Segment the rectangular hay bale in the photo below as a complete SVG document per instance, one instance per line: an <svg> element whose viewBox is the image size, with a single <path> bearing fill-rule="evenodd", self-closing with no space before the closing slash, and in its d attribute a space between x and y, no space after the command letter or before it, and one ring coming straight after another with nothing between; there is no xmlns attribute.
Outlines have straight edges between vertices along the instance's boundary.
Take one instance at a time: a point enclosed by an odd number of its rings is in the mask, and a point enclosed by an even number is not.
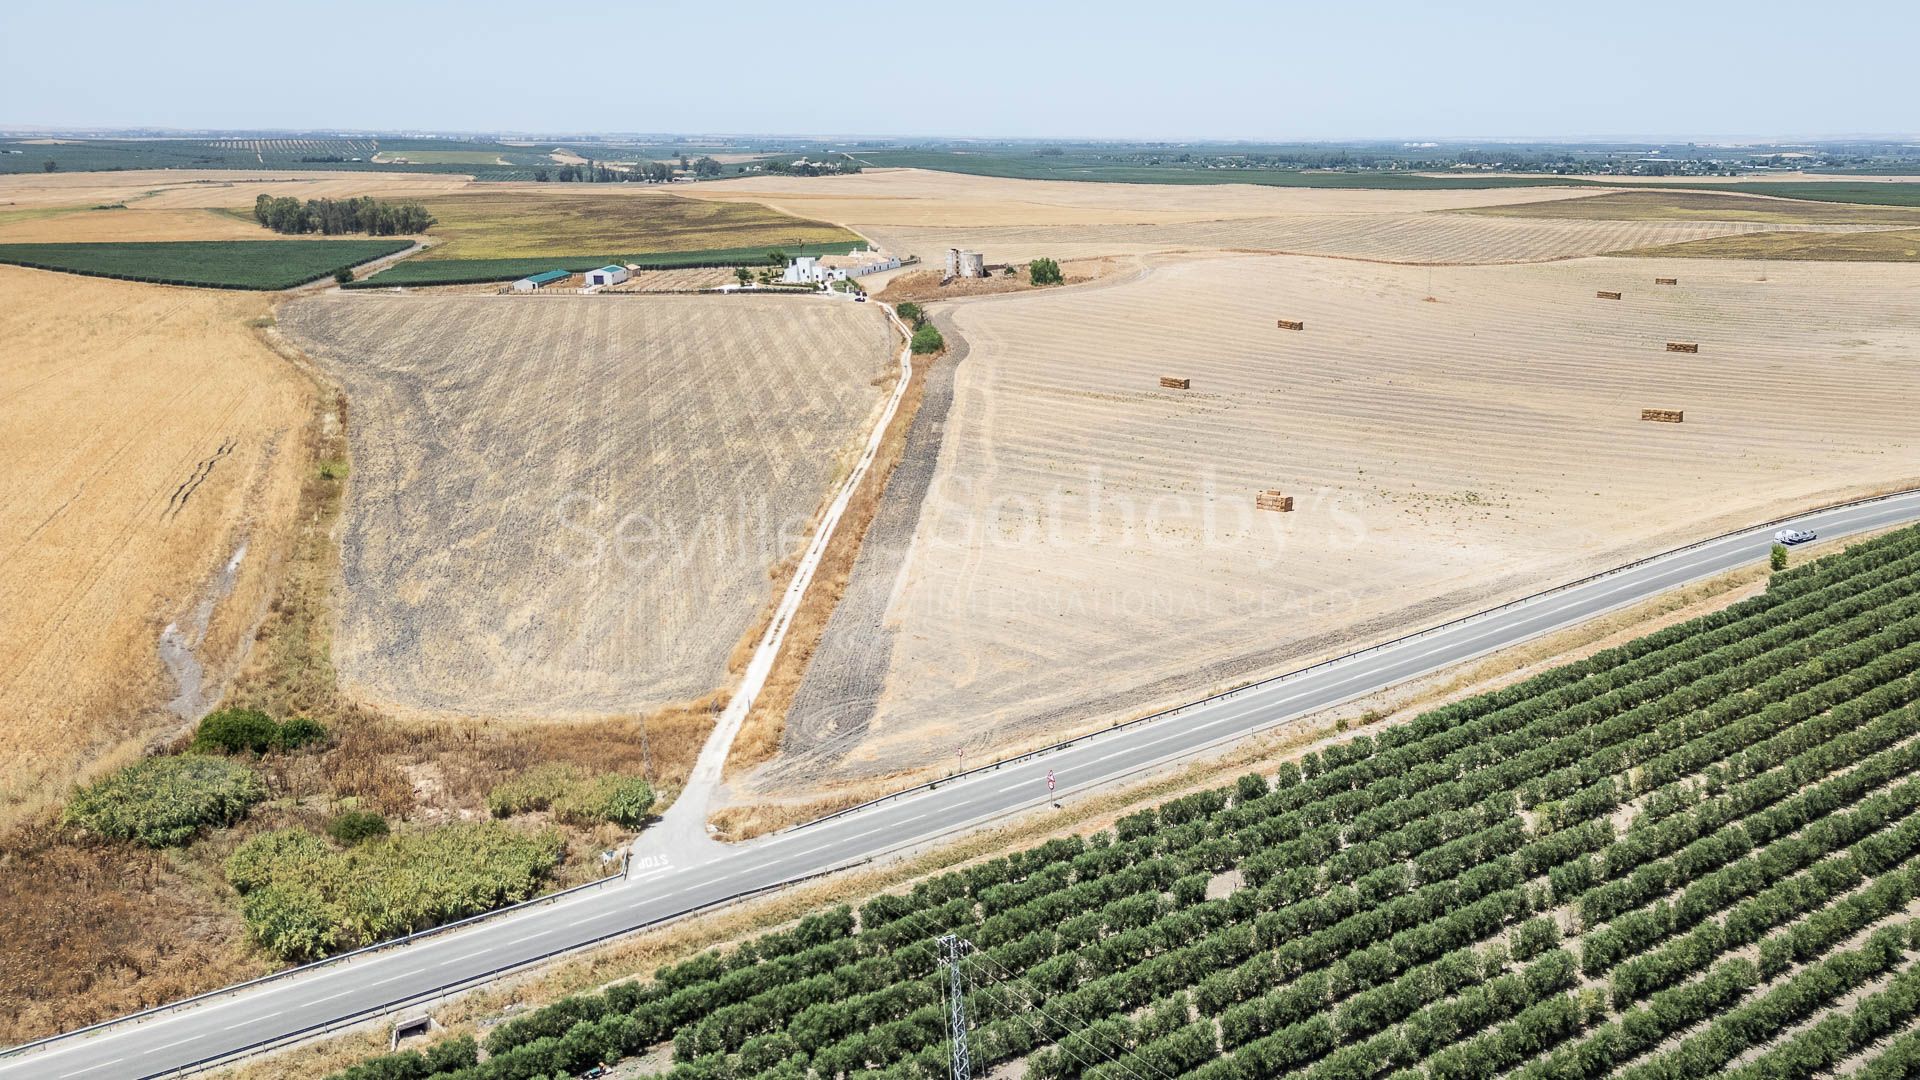
<svg viewBox="0 0 1920 1080"><path fill-rule="evenodd" d="M1257 510L1280 512L1291 512L1294 507L1294 498L1275 490L1264 490L1257 493L1256 498L1256 506Z"/></svg>
<svg viewBox="0 0 1920 1080"><path fill-rule="evenodd" d="M1668 277L1664 278L1656 277L1653 282L1657 285L1663 285L1670 286L1677 285L1677 278Z"/></svg>
<svg viewBox="0 0 1920 1080"><path fill-rule="evenodd" d="M1186 390L1190 388L1190 378L1180 378L1161 376L1158 384L1163 388Z"/></svg>
<svg viewBox="0 0 1920 1080"><path fill-rule="evenodd" d="M1277 324L1278 328L1286 330L1300 331L1304 330L1304 321L1298 320L1278 319Z"/></svg>
<svg viewBox="0 0 1920 1080"><path fill-rule="evenodd" d="M1666 343L1666 351L1676 353L1699 353L1699 347L1697 343L1671 341Z"/></svg>
<svg viewBox="0 0 1920 1080"><path fill-rule="evenodd" d="M1596 292L1596 297L1601 299L1612 300L1620 300L1624 297L1620 291L1608 291L1602 290Z"/></svg>
<svg viewBox="0 0 1920 1080"><path fill-rule="evenodd" d="M1654 409L1641 409L1641 420L1648 421L1670 423L1684 423L1684 410Z"/></svg>

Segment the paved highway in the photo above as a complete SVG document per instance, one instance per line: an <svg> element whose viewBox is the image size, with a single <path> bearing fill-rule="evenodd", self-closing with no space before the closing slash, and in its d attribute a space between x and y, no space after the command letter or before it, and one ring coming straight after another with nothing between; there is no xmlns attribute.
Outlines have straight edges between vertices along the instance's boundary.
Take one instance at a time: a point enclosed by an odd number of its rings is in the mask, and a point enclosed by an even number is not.
<svg viewBox="0 0 1920 1080"><path fill-rule="evenodd" d="M326 1025L370 1016L588 943L676 916L698 906L955 833L992 819L1173 761L1275 724L1567 626L1697 579L1766 558L1774 525L1769 525L1652 560L1587 582L1181 710L1173 715L1095 735L1065 747L769 838L720 850L707 862L640 867L628 880L473 925L142 1019L113 1025L0 1058L0 1080L96 1080L161 1076ZM1920 491L1866 504L1807 514L1790 523L1830 537L1920 520ZM1051 771L1061 786L1050 797L1046 778Z"/></svg>

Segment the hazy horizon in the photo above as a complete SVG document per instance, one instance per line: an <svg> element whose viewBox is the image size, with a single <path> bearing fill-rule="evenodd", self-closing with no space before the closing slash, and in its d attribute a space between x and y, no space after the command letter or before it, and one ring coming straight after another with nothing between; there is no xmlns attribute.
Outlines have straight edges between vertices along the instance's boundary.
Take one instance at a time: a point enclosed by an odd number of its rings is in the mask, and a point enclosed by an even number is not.
<svg viewBox="0 0 1920 1080"><path fill-rule="evenodd" d="M1843 19L1806 20L1804 6L1622 3L1601 10L1486 3L1464 12L1394 1L1363 10L1235 2L1175 8L1137 3L1037 6L990 0L948 9L874 12L756 3L723 8L674 0L625 7L531 8L489 0L466 4L379 5L353 0L310 13L218 1L196 6L192 16L114 0L88 5L10 7L0 15L0 125L12 130L410 131L550 134L747 134L789 137L1295 142L1300 141L1704 142L1745 144L1856 139L1904 140L1915 130L1904 49L1920 32L1920 7L1874 4Z"/></svg>

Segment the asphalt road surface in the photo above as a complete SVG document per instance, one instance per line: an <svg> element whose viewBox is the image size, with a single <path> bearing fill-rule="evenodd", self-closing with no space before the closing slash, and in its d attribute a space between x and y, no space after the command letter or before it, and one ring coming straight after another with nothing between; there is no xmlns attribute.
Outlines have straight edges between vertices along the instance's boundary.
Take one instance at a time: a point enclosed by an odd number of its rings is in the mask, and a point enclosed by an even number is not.
<svg viewBox="0 0 1920 1080"><path fill-rule="evenodd" d="M724 849L700 864L638 866L626 881L199 1003L0 1057L0 1080L98 1080L160 1076L331 1024L369 1017L561 952L660 921L749 890L772 886L946 835L1188 756L1267 727L1570 625L1701 578L1767 558L1774 524L1634 566L1601 578L1195 706L1170 716L1093 736L1066 747L778 835ZM1830 537L1920 520L1920 491L1863 505L1803 515L1788 524ZM1049 774L1060 786L1049 793Z"/></svg>

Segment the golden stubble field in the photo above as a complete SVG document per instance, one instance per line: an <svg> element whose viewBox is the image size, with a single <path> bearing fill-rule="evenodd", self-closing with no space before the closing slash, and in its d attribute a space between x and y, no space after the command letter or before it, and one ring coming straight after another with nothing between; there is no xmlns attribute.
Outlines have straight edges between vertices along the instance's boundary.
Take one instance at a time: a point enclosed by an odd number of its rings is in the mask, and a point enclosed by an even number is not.
<svg viewBox="0 0 1920 1080"><path fill-rule="evenodd" d="M355 414L350 434L355 469L341 542L340 625L333 652L345 691L399 713L559 718L631 713L704 695L727 681L729 653L773 595L768 569L800 547L823 496L870 425L891 369L890 330L877 307L808 297L333 295L299 300L282 307L281 328L344 385Z"/></svg>
<svg viewBox="0 0 1920 1080"><path fill-rule="evenodd" d="M884 614L872 625L838 627L859 638L867 672L809 672L841 696L800 694L816 712L790 716L785 754L759 776L762 793L953 763L956 745L978 762L1019 744L1120 719L1510 598L1700 536L1839 497L1920 482L1920 267L1823 264L1758 265L1697 260L1591 259L1536 265L1421 269L1315 257L1150 257L1139 275L1076 290L959 302L944 309L966 347L928 492L903 560L884 569ZM1256 513L1253 494L1269 487L1296 496L1293 514ZM1642 423L1641 408L1684 409L1683 425ZM1698 356L1666 353L1666 340L1700 342ZM1192 379L1190 391L1161 389L1161 375ZM1276 329L1276 318L1304 319L1303 333Z"/></svg>
<svg viewBox="0 0 1920 1080"><path fill-rule="evenodd" d="M160 287L0 267L0 454L0 607L8 616L0 625L0 827L61 797L69 780L130 759L151 740L185 722L166 708L179 689L161 661L160 638L169 622L181 626L212 681L230 667L259 614L306 466L304 452L312 384L260 341L247 323L270 310L266 297Z"/></svg>

